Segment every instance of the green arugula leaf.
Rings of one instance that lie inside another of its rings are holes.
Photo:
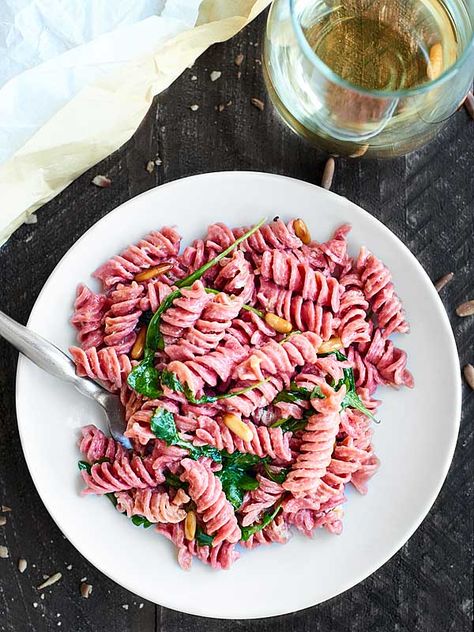
[[[117,505],[117,499],[114,493],[108,493],[104,495],[110,500],[110,501],[113,505],[115,508]]]
[[[88,463],[88,462],[80,460],[79,462],[78,460],[78,467],[80,471],[84,471],[83,470],[90,474],[91,472],[91,464]]]
[[[228,453],[226,450],[222,453],[226,466],[230,466],[239,468],[243,469],[247,469],[255,466],[265,460],[261,458],[254,454],[247,453],[243,453],[238,451],[234,451],[233,453]]]
[[[201,457],[208,457],[218,463],[222,462],[222,457],[220,451],[216,448],[210,445],[196,446],[190,443],[183,441],[181,441],[179,445],[189,450],[189,455],[193,460],[197,460]]]
[[[356,389],[354,373],[352,367],[350,367],[343,370],[344,377],[339,382],[334,389],[339,390],[344,384],[346,387],[346,393],[344,399],[341,404],[342,408],[352,407],[358,410],[364,414],[376,423],[380,423],[369,410],[365,406],[359,396]],[[339,361],[347,361],[347,357],[339,351],[332,352]]]
[[[265,514],[264,515],[260,523],[244,527],[241,526],[242,540],[247,541],[251,536],[260,531],[273,521],[279,512],[282,506],[279,503],[273,511]]]
[[[165,477],[166,482],[169,486],[177,489],[185,487],[185,483],[183,483],[177,475],[171,473],[167,473]]]
[[[321,400],[324,396],[319,386],[315,386],[312,390],[297,385],[293,380],[290,384],[290,388],[280,392],[273,401],[273,403],[282,402],[286,402],[293,403],[301,400],[308,401],[315,398],[320,398]]]
[[[283,433],[291,431],[292,432],[296,432],[305,428],[307,423],[307,416],[301,419],[297,419],[290,417],[278,420],[270,425],[271,428],[275,428],[280,427]]]
[[[162,386],[165,386],[172,390],[176,392],[183,392],[183,386],[174,372],[164,369],[161,374],[160,378]]]
[[[258,462],[263,460],[253,455],[237,452],[230,454],[223,454],[223,468],[215,474],[221,481],[222,487],[227,499],[236,510],[243,504],[244,492],[258,488],[259,484],[254,475],[252,470]]]
[[[136,526],[142,526],[145,528],[149,528],[153,523],[151,522],[143,516],[141,515],[134,515],[131,519],[132,523]]]
[[[276,473],[271,471],[269,468],[269,464],[265,461],[263,465],[265,471],[266,477],[275,482],[281,484],[285,481],[289,471],[289,468],[281,468],[280,472]]]
[[[131,370],[127,378],[128,385],[135,391],[151,399],[156,399],[162,395],[162,391],[158,388],[159,382],[159,373],[154,365],[154,352],[148,349],[145,352],[143,360]]]
[[[207,270],[214,266],[231,252],[241,243],[257,231],[265,222],[267,218],[263,218],[254,226],[240,237],[235,240],[231,245],[220,253],[213,259],[206,263],[193,273],[185,278],[177,282],[176,285],[179,288],[190,286],[204,275]]]
[[[212,546],[212,543],[215,537],[207,534],[198,527],[196,528],[195,539],[199,546]]]
[[[157,408],[151,418],[150,423],[150,428],[157,438],[164,440],[169,445],[177,444],[180,440],[174,419],[173,413],[163,408]]]
[[[221,452],[212,446],[206,445],[201,447],[195,446],[190,442],[181,439],[177,430],[173,413],[163,408],[157,408],[151,418],[150,423],[150,428],[157,438],[164,440],[169,445],[175,445],[184,449],[188,450],[190,457],[195,460],[203,456],[208,457],[217,462],[222,462]]]

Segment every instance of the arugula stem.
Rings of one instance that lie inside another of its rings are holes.
[[[212,267],[229,254],[241,243],[257,231],[265,222],[267,218],[263,218],[254,226],[248,231],[234,241],[230,246],[220,253],[214,258],[202,266],[192,274],[177,282],[176,287],[180,288],[189,286],[204,275],[206,271]]]

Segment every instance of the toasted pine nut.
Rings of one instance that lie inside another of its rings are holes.
[[[335,171],[335,159],[331,156],[327,161],[323,173],[321,183],[322,187],[328,190],[331,188]]]
[[[429,54],[429,62],[427,68],[427,75],[430,80],[434,80],[439,77],[442,72],[443,64],[443,49],[441,43],[435,43],[431,48]]]
[[[465,317],[474,315],[474,300],[469,300],[456,307],[456,314],[461,317]]]
[[[293,226],[296,236],[304,243],[302,244],[308,245],[311,241],[311,237],[310,233],[306,224],[303,220],[299,218],[294,221]]]
[[[465,380],[472,390],[474,390],[474,368],[471,364],[467,364],[464,368],[463,371]]]
[[[341,339],[338,337],[333,337],[327,341],[322,343],[319,348],[317,352],[318,354],[322,354],[327,353],[341,349],[343,346]]]
[[[246,425],[236,414],[228,413],[223,416],[223,422],[225,426],[229,428],[233,433],[241,439],[246,442],[250,442],[253,438],[253,434],[251,428]]]
[[[194,511],[188,511],[186,515],[184,528],[185,532],[185,538],[190,541],[194,540],[195,535],[196,531],[196,515]]]
[[[133,346],[130,353],[132,360],[140,360],[143,355],[145,344],[147,331],[147,327],[144,325],[140,330]]]
[[[163,263],[156,266],[147,269],[135,275],[134,280],[140,282],[148,280],[156,277],[170,270],[174,265],[170,263]]]
[[[265,313],[265,322],[276,331],[283,334],[287,334],[291,332],[293,328],[291,323],[284,319],[279,317],[272,313]]]

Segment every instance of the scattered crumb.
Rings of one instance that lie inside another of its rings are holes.
[[[38,607],[38,603],[37,602],[33,602],[33,608],[37,608]]]
[[[68,564],[66,567],[66,568],[68,571],[72,570],[73,567],[72,564]]]
[[[22,573],[26,570],[27,566],[27,562],[24,558],[20,558],[18,561],[18,569],[20,573]]]
[[[37,215],[33,213],[33,214],[27,216],[24,221],[25,224],[36,224],[38,221]]]
[[[6,524],[7,520],[8,519],[4,516],[0,516],[0,526],[4,526]]]
[[[225,111],[224,110],[225,108],[225,104],[220,104],[216,106],[215,105],[215,109],[219,112]]]
[[[62,625],[63,624],[59,621],[58,623],[57,621],[57,625],[58,627]]]
[[[141,609],[144,607],[144,603],[140,603],[138,606],[140,610]]]
[[[5,559],[9,557],[9,552],[7,547],[3,545],[0,545],[0,559]]]
[[[87,581],[87,577],[84,577],[80,579],[81,582],[85,582]]]
[[[62,615],[59,613],[57,613],[56,616],[59,617]]]
[[[103,175],[96,175],[91,182],[96,186],[102,188],[107,188],[111,186],[112,182],[109,178]]]
[[[237,79],[240,79],[242,75],[241,71],[240,70],[237,74]]]
[[[127,604],[123,604],[122,607],[124,610],[128,610],[129,609],[129,605]]]
[[[197,81],[197,79],[198,79],[196,75],[192,75],[191,77],[191,81]]]
[[[44,600],[45,598],[45,593],[43,593],[40,595],[40,599]]]
[[[194,112],[198,110],[199,109],[199,105],[195,104],[189,106],[191,110],[192,111]]]
[[[9,507],[4,505],[1,506],[1,511],[4,513],[10,512],[13,510]]]
[[[43,580],[47,579],[49,576],[47,574],[43,574],[42,576]]]
[[[250,101],[253,106],[261,111],[263,111],[265,107],[265,106],[264,102],[262,100],[255,97],[251,97]]]
[[[214,82],[220,78],[222,74],[222,72],[220,71],[212,71],[210,74],[210,78],[212,82]]]
[[[157,166],[161,166],[162,165],[162,161],[160,157],[157,157],[155,161],[155,165]]]
[[[256,57],[255,62],[257,65],[261,65],[262,63],[261,59],[257,58]]]
[[[55,583],[61,579],[63,575],[59,572],[57,572],[52,575],[46,579],[43,583],[38,586],[37,589],[40,590],[45,588]]]
[[[256,42],[254,43],[254,47],[256,47],[260,44],[257,42]]]
[[[149,160],[146,165],[146,169],[148,173],[152,174],[155,168],[155,163],[153,160]]]
[[[235,56],[234,63],[237,67],[240,67],[244,59],[244,55],[241,53]]]
[[[85,583],[81,583],[80,588],[80,593],[83,598],[87,599],[91,595],[93,588],[91,584]]]

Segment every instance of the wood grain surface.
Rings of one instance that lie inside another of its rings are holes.
[[[77,632],[228,632],[237,630],[264,632],[300,631],[339,632],[393,631],[406,632],[468,632],[472,621],[472,518],[473,496],[472,436],[474,412],[474,392],[463,384],[463,418],[455,457],[446,482],[430,514],[409,542],[382,568],[353,589],[317,607],[278,618],[255,621],[216,621],[186,615],[145,602],[114,583],[89,564],[60,533],[38,497],[22,455],[16,422],[14,393],[17,352],[0,340],[0,503],[11,507],[5,526],[0,526],[0,545],[8,546],[9,559],[0,559],[0,630],[11,632],[58,630]],[[249,169],[284,174],[319,184],[326,158],[293,134],[275,116],[265,93],[260,62],[264,16],[232,40],[209,50],[154,103],[136,134],[125,146],[85,174],[39,212],[37,225],[23,226],[0,251],[1,288],[0,308],[24,324],[41,288],[60,258],[93,223],[123,202],[152,187],[177,178],[207,171]],[[460,319],[455,313],[456,305],[474,297],[474,124],[463,109],[454,115],[438,138],[419,152],[391,161],[337,160],[333,190],[364,207],[388,226],[418,258],[433,280],[453,270],[455,278],[441,293],[458,343],[461,365],[474,361],[474,317]],[[58,571],[64,576],[41,596],[36,587],[44,577]],[[95,174],[105,174],[112,179],[112,187],[103,190],[90,184]],[[80,583],[85,576],[94,589],[88,600],[80,596]],[[244,54],[240,79],[233,61],[238,52]],[[159,158],[163,161],[151,174],[145,169],[147,162]],[[29,568],[21,575],[17,568],[18,558],[26,558]],[[253,96],[266,102],[262,112],[250,104]],[[213,83],[208,74],[216,69],[223,75]],[[433,397],[451,397],[449,392],[433,393]],[[149,560],[143,560],[144,576]]]

